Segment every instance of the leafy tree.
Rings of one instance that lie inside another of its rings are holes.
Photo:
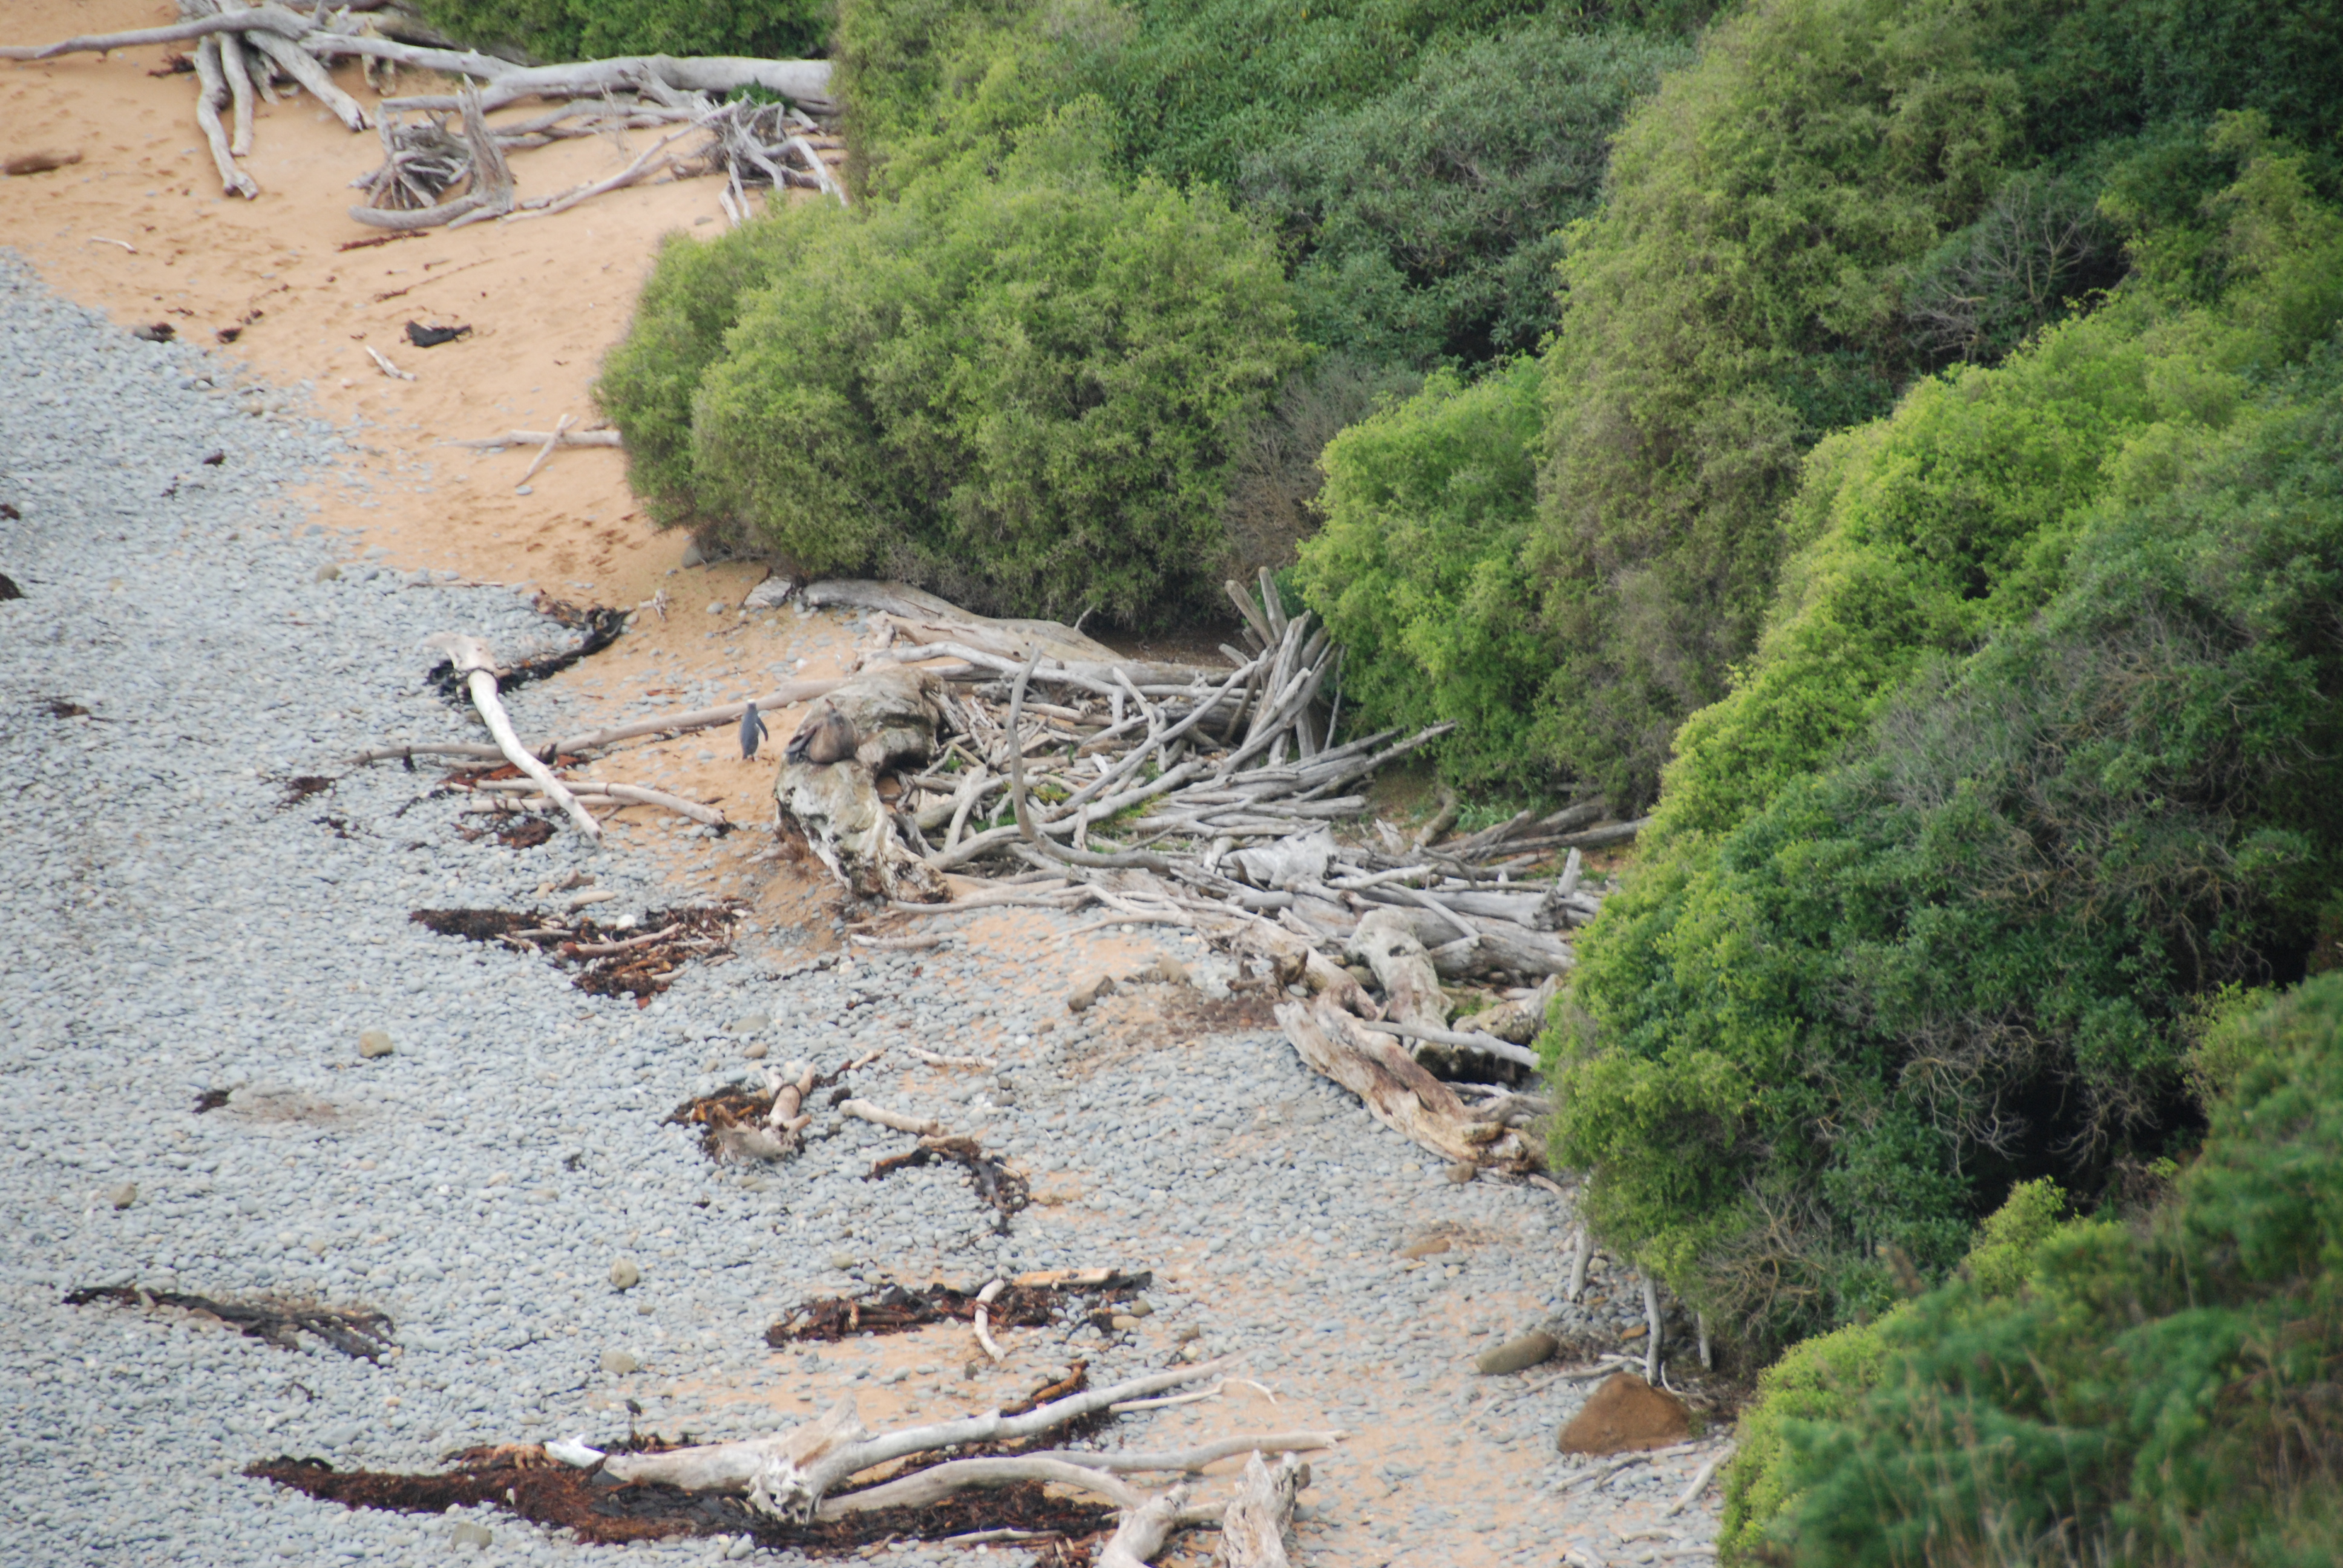
[[[1751,1438],[1729,1481],[1726,1560],[1853,1568],[1950,1562],[2289,1565],[2330,1560],[2343,1527],[2343,1420],[2333,1393],[2343,1339],[2343,977],[2328,975],[2267,1008],[2219,1025],[2203,1054],[2215,1096],[2205,1147],[2152,1212],[2131,1223],[2109,1215],[2048,1229],[2039,1207],[1983,1249],[1961,1278],[1857,1329],[1795,1353],[1744,1421]]]
[[[1892,1294],[1883,1246],[1927,1273],[1950,1266],[1974,1221],[2011,1181],[2048,1174],[2087,1194],[2121,1160],[2149,1157],[2189,1131],[2185,1024],[2197,998],[2224,984],[2299,973],[2343,849],[2343,820],[2319,763],[2343,738],[2331,710],[2343,661],[2318,608],[2343,573],[2343,477],[2325,452],[2343,414],[2331,342],[2298,373],[2269,364],[2249,394],[2221,365],[2175,353],[2158,373],[2227,417],[2164,422],[2141,435],[2081,517],[2051,514],[2025,547],[2069,541],[2066,560],[2026,577],[2026,549],[1986,527],[1970,541],[2041,614],[1980,628],[1986,644],[1963,658],[1915,658],[1918,672],[1885,701],[1835,678],[1827,626],[1786,706],[1823,711],[1845,699],[1851,744],[1829,745],[1730,828],[1691,836],[1640,870],[1583,942],[1569,1023],[1553,1037],[1562,1090],[1557,1152],[1594,1172],[1589,1206],[1604,1231],[1762,1347],[1881,1306]],[[2265,275],[2331,283],[2338,269],[2309,261],[2336,242],[2315,211],[2295,210],[2294,244],[2265,257]],[[1956,500],[1976,474],[1954,447],[1941,465],[1923,439],[1885,471]],[[2277,307],[2248,287],[2223,312],[2176,317],[2166,330],[2202,346]],[[1873,457],[1924,434],[1944,410],[1922,398],[1866,443]],[[1890,588],[1931,581],[1894,534],[1875,541]],[[1898,516],[1989,518],[1990,509],[1905,504]],[[2083,376],[2073,411],[2042,420],[2077,427],[2096,391]],[[1718,778],[1752,764],[1720,750],[1704,763]],[[2022,385],[2032,363],[1966,377]],[[1861,675],[1878,648],[1855,638],[1847,662]],[[2112,330],[2099,339],[2120,361],[2133,345]],[[2020,358],[2076,350],[2088,334]]]
[[[476,45],[506,46],[546,61],[592,59],[638,54],[735,55],[778,58],[812,57],[825,52],[833,19],[833,0],[421,0],[424,17],[447,34]]]
[[[604,381],[606,404],[632,445],[641,428],[647,487],[669,486],[668,515],[718,518],[809,571],[904,576],[980,608],[1072,616],[1093,607],[1129,623],[1159,620],[1209,592],[1223,539],[1219,514],[1231,460],[1252,413],[1299,357],[1285,286],[1272,252],[1209,191],[1188,196],[1150,178],[1123,189],[1099,170],[1096,107],[1078,105],[1030,135],[994,180],[930,179],[894,200],[850,211],[804,203],[763,219],[777,234],[705,260],[671,247],[650,296],[671,301],[619,352]],[[678,396],[689,384],[689,459],[677,448]],[[697,358],[727,308],[719,351],[702,365]],[[746,286],[759,261],[771,269],[762,287]]]
[[[1460,735],[1443,753],[1443,770],[1464,781],[1519,784],[1535,776],[1540,748],[1528,731],[1529,699],[1551,655],[1537,629],[1520,611],[1527,598],[1518,555],[1534,507],[1533,453],[1539,412],[1537,365],[1526,357],[1501,365],[1470,386],[1448,370],[1434,373],[1420,394],[1373,415],[1337,436],[1325,451],[1324,528],[1302,546],[1298,584],[1345,649],[1342,690],[1363,724],[1413,726],[1448,718],[1463,720]]]

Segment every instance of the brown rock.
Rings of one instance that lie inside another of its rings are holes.
[[[1430,1237],[1408,1243],[1400,1249],[1398,1256],[1412,1261],[1424,1259],[1449,1251],[1453,1245],[1447,1237]]]
[[[1560,1342],[1555,1337],[1542,1331],[1534,1331],[1484,1352],[1476,1359],[1475,1369],[1480,1375],[1503,1375],[1525,1370],[1553,1358],[1560,1350]]]
[[[1560,1433],[1557,1447],[1564,1453],[1604,1455],[1658,1448],[1687,1440],[1691,1434],[1688,1407],[1668,1392],[1653,1388],[1642,1376],[1622,1372],[1605,1380]]]
[[[1081,981],[1069,995],[1067,1003],[1070,1011],[1080,1014],[1092,1006],[1103,996],[1113,991],[1114,983],[1111,977],[1103,974],[1094,974]]]

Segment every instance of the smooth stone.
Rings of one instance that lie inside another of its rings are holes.
[[[1664,1391],[1653,1388],[1641,1375],[1622,1372],[1605,1380],[1559,1434],[1556,1445],[1562,1452],[1599,1455],[1658,1448],[1688,1439],[1691,1434],[1689,1410],[1680,1399]]]
[[[1542,1331],[1534,1331],[1483,1352],[1475,1361],[1476,1372],[1483,1375],[1497,1375],[1520,1372],[1551,1360],[1559,1352],[1560,1342],[1554,1336]]]
[[[754,1034],[770,1026],[771,1020],[769,1015],[752,1012],[734,1020],[729,1027],[731,1032],[738,1034]]]
[[[1459,1161],[1449,1166],[1444,1172],[1444,1179],[1453,1184],[1463,1185],[1473,1181],[1477,1178],[1478,1167],[1470,1161]]]
[[[1399,1256],[1409,1261],[1418,1261],[1444,1253],[1452,1250],[1453,1242],[1447,1237],[1432,1237],[1408,1243],[1400,1249]]]
[[[621,1375],[631,1373],[640,1369],[640,1363],[637,1357],[628,1352],[613,1350],[604,1352],[600,1358],[600,1365],[603,1372]]]
[[[744,1049],[742,1055],[749,1060],[763,1060],[769,1053],[769,1047],[762,1040],[749,1044]]]
[[[686,568],[700,567],[707,564],[707,558],[696,541],[688,544],[679,560],[679,566]]]
[[[126,1210],[136,1202],[139,1191],[134,1183],[124,1182],[111,1187],[107,1192],[107,1198],[113,1208],[118,1211]]]
[[[860,1261],[857,1255],[852,1253],[840,1252],[832,1254],[828,1261],[832,1269],[844,1270],[854,1268]]]
[[[376,1029],[362,1031],[359,1036],[357,1049],[360,1059],[374,1060],[393,1054],[395,1048],[390,1035],[385,1030]]]
[[[458,1547],[468,1546],[485,1549],[494,1543],[493,1533],[484,1525],[469,1520],[458,1522],[451,1532],[451,1543]]]
[[[315,573],[314,580],[320,583],[336,580],[341,576],[340,569],[337,564],[328,563],[319,567]]]
[[[614,1288],[620,1291],[631,1289],[640,1282],[641,1274],[639,1266],[629,1259],[621,1258],[612,1263],[609,1272],[609,1280]]]
[[[1069,1010],[1078,1014],[1087,1010],[1103,996],[1111,993],[1115,984],[1111,977],[1103,973],[1098,973],[1090,976],[1079,982],[1069,994],[1067,1003]]]

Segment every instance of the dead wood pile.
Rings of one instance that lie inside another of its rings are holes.
[[[764,1436],[712,1443],[638,1443],[599,1451],[576,1439],[550,1444],[506,1444],[458,1455],[451,1470],[434,1475],[338,1471],[318,1460],[286,1457],[251,1466],[246,1473],[347,1505],[427,1512],[488,1503],[594,1541],[614,1542],[679,1535],[746,1534],[763,1546],[837,1549],[891,1539],[955,1540],[1008,1531],[1055,1538],[1061,1563],[1092,1562],[1079,1538],[1101,1536],[1096,1563],[1129,1568],[1160,1558],[1176,1529],[1230,1522],[1222,1560],[1238,1568],[1282,1564],[1296,1493],[1308,1483],[1296,1453],[1332,1448],[1340,1432],[1236,1434],[1172,1452],[1039,1447],[1038,1439],[1111,1421],[1113,1409],[1226,1371],[1212,1362],[1095,1389],[1058,1384],[1023,1405],[874,1434],[860,1423],[850,1394],[815,1418]],[[1195,1503],[1185,1482],[1151,1493],[1124,1477],[1140,1474],[1191,1475],[1240,1455],[1249,1462],[1225,1503]],[[1274,1471],[1260,1459],[1266,1452],[1281,1456]]]
[[[197,78],[196,114],[226,193],[256,199],[261,187],[240,161],[252,152],[256,102],[276,102],[278,91],[307,90],[353,131],[377,130],[384,162],[353,183],[367,197],[349,212],[356,221],[391,232],[549,215],[610,190],[650,179],[722,176],[719,203],[736,225],[748,217],[749,187],[802,186],[848,200],[831,164],[840,146],[815,116],[833,114],[829,62],[650,55],[533,67],[460,47],[395,9],[300,13],[270,3],[246,7],[234,0],[177,0],[181,20],[171,25],[0,48],[0,58],[29,60],[158,44],[193,45],[192,53],[171,59]],[[631,131],[662,133],[618,175],[546,196],[519,197],[506,155],[565,139]],[[410,67],[455,78],[457,90],[382,97],[373,117],[331,78],[330,65],[354,56],[386,90],[395,67]],[[528,99],[551,102],[553,109],[518,122],[489,126],[487,113]],[[729,95],[753,87],[779,101],[727,102]]]

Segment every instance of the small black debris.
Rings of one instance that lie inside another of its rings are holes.
[[[472,329],[468,325],[461,325],[449,327],[426,326],[410,319],[406,325],[406,334],[410,342],[418,348],[427,348],[438,346],[468,335]]]
[[[194,1113],[198,1115],[227,1106],[231,1093],[225,1090],[215,1089],[204,1091],[197,1096],[194,1108]]]
[[[173,324],[166,322],[160,322],[134,328],[132,336],[139,339],[152,343],[163,343],[171,341],[176,335],[176,330]]]
[[[44,707],[50,717],[62,719],[66,719],[90,716],[91,712],[87,708],[63,699],[50,699],[45,702]]]
[[[336,780],[327,776],[297,776],[284,781],[284,796],[279,806],[287,807],[297,804],[329,789]]]
[[[223,465],[225,460],[225,453],[221,450],[215,450],[201,459],[201,463],[205,466],[217,467]]]
[[[240,325],[216,329],[215,335],[217,341],[224,345],[235,343],[241,336],[244,329]]]
[[[158,77],[192,73],[196,69],[192,56],[176,52],[168,52],[164,56],[164,64],[161,68],[148,71],[147,75]]]
[[[10,520],[22,520],[22,512],[11,503],[0,502],[0,519]]]
[[[20,588],[6,574],[0,574],[0,602],[25,598]],[[7,510],[4,507],[0,510]]]

